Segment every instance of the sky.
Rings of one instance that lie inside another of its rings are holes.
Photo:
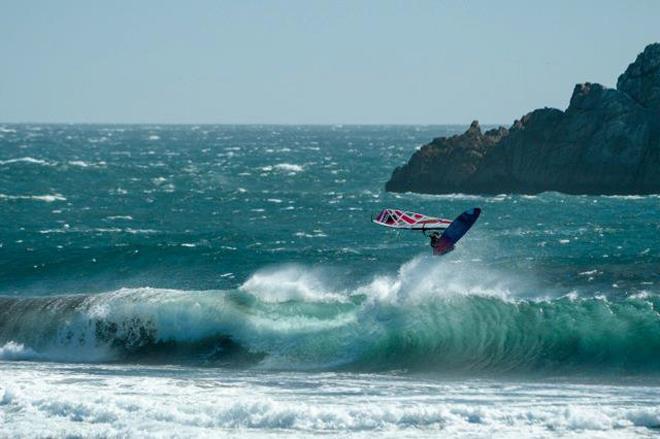
[[[0,122],[133,123],[415,124],[466,124],[477,118],[484,124],[508,124],[536,107],[566,108],[575,83],[590,81],[614,87],[618,76],[647,44],[660,41],[660,0],[618,1],[542,1],[438,0],[432,1],[248,0],[134,1],[66,0],[60,1],[0,0]]]

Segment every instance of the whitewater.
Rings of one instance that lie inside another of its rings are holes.
[[[600,197],[546,193],[533,196],[502,194],[497,196],[392,194],[382,191],[390,172],[430,138],[461,132],[460,126],[181,126],[7,125],[0,130],[0,433],[18,437],[69,436],[304,436],[315,434],[364,437],[521,436],[652,437],[660,430],[660,274],[659,237],[660,196]],[[422,234],[389,232],[370,224],[370,215],[385,207],[401,207],[450,218],[476,205],[484,215],[451,255],[437,259]]]

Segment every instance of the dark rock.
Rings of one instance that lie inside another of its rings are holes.
[[[410,191],[425,192],[424,188],[429,186],[446,188],[450,192],[457,190],[473,175],[488,149],[497,143],[508,132],[504,127],[482,134],[478,121],[473,121],[469,128],[464,134],[445,138],[436,138],[429,144],[424,146],[413,155],[408,164],[402,168],[397,168],[386,186],[386,190],[395,191],[403,185]],[[442,170],[438,169],[438,163],[442,163]]]
[[[622,92],[627,94],[642,106],[660,111],[660,43],[655,43],[646,47],[633,63],[629,65],[625,72],[619,76],[617,83],[617,89]]]
[[[587,83],[576,85],[568,108],[564,111],[547,108],[535,110],[515,122],[509,130],[502,128],[482,133],[476,120],[463,135],[436,139],[416,152],[407,164],[396,169],[386,185],[386,190],[395,192],[450,193],[454,192],[491,194],[508,192],[529,193],[552,191],[581,194],[631,194],[660,193],[660,44],[653,44],[646,49],[619,79],[618,89],[609,89],[599,84]]]

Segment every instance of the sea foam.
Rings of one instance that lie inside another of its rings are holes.
[[[0,365],[4,379],[0,384],[0,416],[5,415],[6,423],[16,435],[137,436],[202,436],[235,435],[260,437],[264,435],[377,435],[381,437],[483,437],[547,437],[583,435],[591,437],[652,437],[660,422],[660,408],[643,398],[657,398],[657,391],[631,386],[620,386],[522,383],[503,385],[481,380],[447,382],[427,380],[416,382],[393,375],[310,374],[306,375],[277,374],[266,386],[259,374],[223,374],[220,381],[215,375],[186,369],[169,370],[132,368],[118,375],[113,367],[103,367],[96,371],[77,366],[26,369]]]

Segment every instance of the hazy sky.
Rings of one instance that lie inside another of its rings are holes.
[[[469,123],[472,119],[507,124],[533,108],[547,106],[565,108],[575,83],[589,81],[615,86],[617,77],[648,43],[660,40],[660,1],[472,1],[248,1],[40,1],[0,0],[0,121],[75,122],[238,123]]]

